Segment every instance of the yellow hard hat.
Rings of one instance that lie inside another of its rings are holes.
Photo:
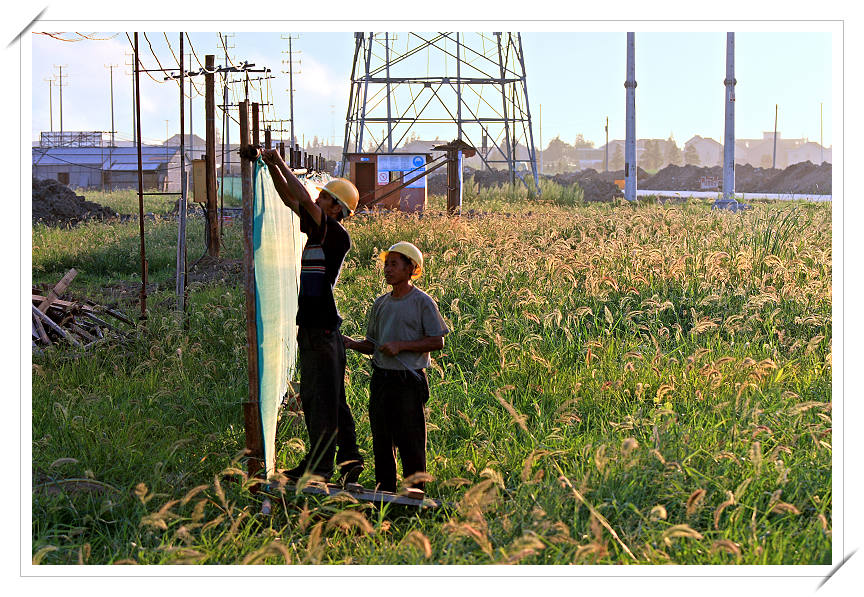
[[[330,194],[343,208],[343,216],[347,216],[353,213],[357,206],[359,201],[359,193],[355,185],[347,179],[341,178],[335,178],[327,182],[322,189]]]
[[[423,256],[419,249],[412,243],[405,241],[400,241],[393,245],[386,251],[381,252],[379,259],[384,262],[389,252],[397,252],[409,258],[416,267],[410,278],[415,279],[421,276],[423,264]]]

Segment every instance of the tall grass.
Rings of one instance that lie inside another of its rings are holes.
[[[795,222],[772,215],[783,208],[768,204],[742,214],[713,213],[706,204],[563,207],[477,193],[466,203],[474,217],[384,215],[356,218],[347,225],[354,241],[336,290],[346,335],[361,336],[371,300],[386,289],[376,255],[397,240],[411,240],[423,250],[427,262],[419,285],[436,299],[452,332],[429,370],[431,397],[427,407],[430,493],[455,507],[422,513],[396,507],[374,508],[337,497],[326,499],[294,494],[274,480],[271,515],[261,514],[262,494],[251,495],[244,487],[242,402],[246,395],[244,311],[241,286],[230,281],[195,287],[186,328],[171,314],[170,290],[155,294],[150,318],[130,346],[104,344],[88,355],[57,349],[33,357],[33,555],[40,563],[425,563],[810,564],[831,562],[831,209],[820,205]],[[125,279],[130,239],[120,226],[93,225],[93,229],[34,233],[34,278],[49,281],[69,263],[90,263],[81,283],[97,292],[105,280]],[[362,451],[372,456],[367,408],[369,368],[364,356],[350,353],[346,381]],[[278,468],[293,466],[306,447],[302,415],[285,409],[279,428]],[[171,253],[171,222],[152,226],[154,252]],[[166,279],[173,264],[168,258],[151,263],[152,276]],[[239,254],[239,233],[225,236],[229,254]],[[375,479],[370,466],[359,479],[369,487]],[[55,245],[66,238],[69,255]],[[123,258],[94,257],[118,252]]]

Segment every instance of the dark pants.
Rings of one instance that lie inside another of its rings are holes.
[[[346,358],[344,346],[340,331],[300,327],[298,333],[298,346],[300,377],[300,395],[310,442],[305,464],[312,472],[327,477],[333,472],[334,455],[337,463],[355,459],[363,461],[356,443],[355,424],[346,401],[344,381]]]
[[[381,369],[373,366],[370,393],[369,413],[374,455],[376,483],[382,491],[396,492],[396,450],[398,450],[402,466],[403,478],[407,478],[413,474],[426,471],[426,427],[424,406],[429,396],[429,388],[425,370],[411,371],[394,371]],[[414,487],[423,490],[423,482],[415,483]]]

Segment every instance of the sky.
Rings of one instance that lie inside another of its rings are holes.
[[[546,146],[555,135],[572,144],[579,133],[599,147],[605,143],[604,120],[609,117],[609,139],[625,138],[626,30],[575,31],[585,24],[571,23],[573,31],[541,30],[542,24],[530,23],[522,33],[529,104],[532,112],[535,144]],[[776,103],[780,137],[820,140],[820,106],[822,111],[821,132],[825,147],[832,146],[832,44],[837,36],[825,23],[798,23],[795,31],[784,31],[785,24],[750,23],[735,35],[736,138],[761,138],[763,133],[773,131]],[[228,56],[234,64],[245,61],[270,69],[275,77],[262,92],[252,81],[251,101],[273,98],[266,116],[271,119],[289,119],[287,35],[294,37],[294,115],[297,140],[331,139],[342,145],[354,48],[352,31],[232,32],[225,22],[209,30],[187,33],[195,52],[192,69],[197,70],[206,53],[214,53],[217,66],[226,63],[219,33],[227,34]],[[723,141],[726,29],[698,22],[690,32],[673,23],[664,31],[661,22],[645,32],[635,28],[636,112],[637,138],[674,138],[681,145],[695,134]],[[111,90],[109,65],[114,65],[114,123],[119,139],[132,139],[132,32],[78,32],[98,40],[86,40],[72,32],[55,35],[80,41],[64,42],[36,32],[54,30],[56,25],[40,28],[37,24],[26,40],[32,44],[32,140],[37,141],[41,131],[60,130],[59,67],[63,66],[63,130],[111,130]],[[179,91],[176,83],[164,82],[159,72],[151,74],[158,82],[141,73],[142,133],[145,142],[160,142],[179,131]],[[145,69],[178,67],[179,33],[148,22],[138,37],[142,63]],[[192,131],[204,137],[203,75],[194,79]],[[457,128],[454,123],[419,132],[421,137],[455,138]],[[396,31],[397,41],[407,38],[403,29]],[[235,141],[239,134],[235,124],[229,134]],[[221,136],[221,114],[217,116],[217,130]]]

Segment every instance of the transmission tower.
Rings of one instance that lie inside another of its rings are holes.
[[[520,33],[476,33],[454,32],[416,33],[356,32],[353,65],[343,148],[343,166],[346,154],[364,152],[371,146],[373,152],[394,152],[406,142],[410,131],[424,139],[430,135],[460,139],[473,146],[485,167],[507,169],[511,185],[518,178],[530,188],[525,176],[529,175],[534,188],[539,192],[538,172],[528,99],[523,50]]]

